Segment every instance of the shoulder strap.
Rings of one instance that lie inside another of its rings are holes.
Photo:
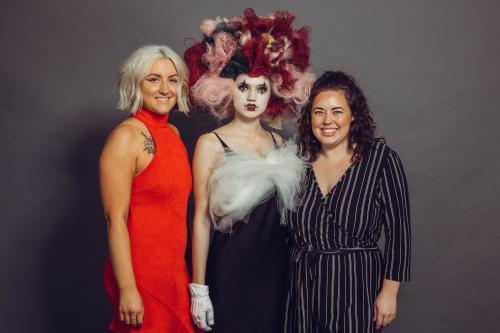
[[[233,151],[231,149],[221,138],[215,131],[211,132],[215,135],[220,142],[223,147],[225,152],[229,152]]]
[[[271,135],[274,145],[275,149],[279,148],[278,147],[277,141],[276,140],[274,136],[272,131],[269,131],[269,132]]]

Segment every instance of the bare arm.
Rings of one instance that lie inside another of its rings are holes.
[[[206,264],[208,253],[211,224],[208,210],[209,204],[208,182],[214,166],[218,159],[222,157],[223,151],[222,147],[213,134],[209,133],[203,135],[198,139],[193,159],[193,169],[195,210],[193,226],[192,253],[193,281],[195,283],[205,285],[205,280]]]
[[[127,125],[123,125],[116,128],[109,137],[101,153],[99,169],[101,194],[108,232],[108,241],[111,263],[120,293],[120,319],[128,324],[133,323],[142,324],[143,308],[142,301],[137,289],[132,265],[127,220],[129,207],[131,187],[136,167],[136,157],[133,151],[134,135],[134,129]]]

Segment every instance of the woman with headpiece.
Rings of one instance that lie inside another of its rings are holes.
[[[280,332],[283,328],[287,265],[284,228],[280,226],[281,209],[293,209],[295,195],[304,170],[304,162],[297,157],[297,147],[290,143],[283,144],[280,136],[261,127],[261,119],[277,124],[282,117],[291,117],[295,115],[293,106],[306,102],[313,76],[309,69],[308,54],[309,29],[296,30],[292,28],[293,16],[286,11],[276,12],[271,17],[260,17],[248,8],[242,17],[227,19],[206,20],[201,27],[206,38],[186,51],[185,58],[191,73],[190,83],[193,102],[209,110],[218,119],[233,118],[230,122],[210,133],[202,135],[197,143],[193,161],[195,212],[193,231],[193,281],[190,285],[192,318],[198,327],[217,332]],[[213,232],[210,244],[211,228]]]
[[[396,299],[400,282],[410,279],[410,236],[409,203],[407,183],[402,163],[397,153],[386,145],[383,139],[375,137],[375,127],[370,110],[364,95],[354,78],[342,72],[329,71],[323,74],[313,85],[309,101],[303,109],[299,124],[300,141],[302,153],[310,162],[300,194],[296,211],[286,211],[285,220],[291,232],[291,262],[285,332],[296,333],[325,332],[375,332],[390,324],[396,316]],[[383,228],[385,233],[385,250],[383,256],[377,245]]]
[[[116,127],[108,137],[100,158],[100,178],[102,201],[107,222],[110,254],[106,264],[104,281],[107,292],[113,306],[114,317],[109,329],[115,332],[194,332],[189,313],[189,294],[186,286],[189,280],[184,256],[187,242],[187,227],[186,218],[188,197],[191,190],[191,174],[186,150],[175,127],[168,123],[169,112],[175,107],[181,112],[188,113],[187,88],[188,72],[185,63],[176,53],[166,46],[158,45],[148,45],[137,50],[125,61],[117,78],[120,95],[119,109],[129,110],[132,115]]]

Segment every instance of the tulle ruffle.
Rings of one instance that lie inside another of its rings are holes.
[[[297,195],[307,164],[297,155],[298,147],[294,142],[288,141],[279,148],[271,152],[264,158],[257,155],[234,153],[229,153],[216,165],[209,181],[209,191],[210,195],[209,210],[212,221],[216,230],[223,232],[231,232],[233,224],[239,221],[248,222],[249,215],[259,204],[264,202],[276,193],[278,198],[277,203],[283,217],[284,209],[295,210]]]

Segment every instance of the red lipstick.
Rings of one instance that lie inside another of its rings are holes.
[[[255,111],[256,107],[256,105],[254,104],[248,103],[250,104],[246,104],[245,107],[248,111]]]

